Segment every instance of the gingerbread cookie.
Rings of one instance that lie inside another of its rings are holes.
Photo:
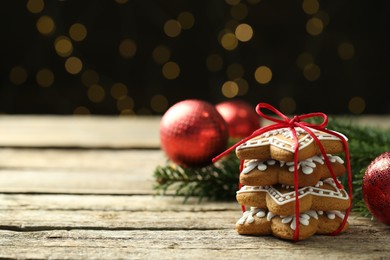
[[[244,139],[213,159],[219,159],[235,149],[236,155],[241,161],[240,168],[240,188],[235,197],[244,210],[249,208],[237,222],[236,227],[239,234],[258,235],[267,235],[271,234],[282,239],[301,240],[316,234],[337,234],[348,229],[347,218],[350,212],[352,191],[347,192],[337,178],[347,172],[349,185],[351,188],[352,180],[348,150],[347,138],[342,134],[325,128],[328,120],[327,116],[323,113],[318,112],[289,118],[273,107],[264,103],[259,103],[256,108],[257,113],[264,118],[276,123],[257,130],[250,136]],[[322,123],[311,123],[304,120],[316,117],[322,118]],[[277,117],[268,116],[262,112],[263,108],[274,112]],[[346,159],[345,165],[341,157]]]
[[[237,193],[236,198],[240,205],[259,208],[266,208],[273,213],[279,215],[293,215],[295,212],[295,191],[294,186],[278,185],[276,186],[243,186]],[[314,186],[307,186],[303,187],[298,190],[299,196],[299,211],[302,212],[310,210],[324,211],[337,210],[345,210],[349,207],[351,202],[347,192],[343,189],[339,189],[332,178],[329,178],[322,181],[320,181]]]
[[[238,158],[242,160],[253,159],[263,160],[274,159],[280,161],[288,161],[286,162],[294,161],[294,141],[293,134],[290,128],[280,128],[280,129],[269,131],[253,138],[236,147],[236,154]],[[296,134],[299,146],[298,160],[302,161],[313,156],[321,153],[321,151],[311,135],[303,129],[299,127],[295,127]],[[324,149],[327,154],[333,154],[342,153],[344,150],[342,141],[337,137],[322,131],[310,128],[313,133],[319,140]]]
[[[294,162],[280,162],[272,159],[264,161],[255,159],[250,160],[246,160],[242,171],[240,175],[240,183],[244,185],[255,186],[266,186],[278,184],[294,185]],[[331,177],[330,171],[325,164],[323,155],[316,155],[298,163],[298,185],[299,187],[315,185],[318,181]],[[342,176],[346,170],[343,164],[345,162],[338,156],[326,155],[331,163],[332,170],[336,177]]]
[[[239,234],[246,235],[268,235],[270,234],[283,239],[294,240],[294,233],[296,229],[296,215],[276,215],[265,209],[261,209],[253,207],[249,210],[244,212],[242,217],[236,222],[236,229]],[[320,211],[310,210],[299,214],[299,236],[298,240],[303,240],[315,234],[329,234],[337,230],[344,218],[344,214],[339,211]],[[348,227],[348,222],[341,231],[344,232]]]

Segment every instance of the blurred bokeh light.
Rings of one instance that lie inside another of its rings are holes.
[[[125,115],[161,115],[172,105],[184,99],[203,99],[214,104],[231,99],[242,99],[255,106],[259,102],[268,102],[288,114],[321,111],[331,114],[385,114],[390,112],[390,104],[387,88],[389,84],[389,18],[390,5],[388,1],[262,0],[212,0],[208,1],[150,0],[22,0],[18,1],[6,0],[1,2],[0,15],[2,40],[0,44],[1,58],[0,114],[88,114]]]

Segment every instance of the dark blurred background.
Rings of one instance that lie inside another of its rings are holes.
[[[1,36],[0,113],[11,114],[96,114],[107,115],[130,114],[162,114],[171,106],[181,100],[194,98],[206,100],[214,104],[231,99],[242,99],[254,105],[260,102],[268,102],[286,113],[304,113],[320,111],[332,114],[386,114],[390,112],[389,73],[390,1],[381,0],[374,1],[350,0],[213,0],[206,1],[160,0],[45,0],[7,0],[0,3]]]

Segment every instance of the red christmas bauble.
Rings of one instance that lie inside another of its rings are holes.
[[[160,135],[161,147],[171,161],[183,166],[204,166],[211,163],[211,159],[226,149],[228,138],[228,129],[225,121],[212,104],[199,100],[184,100],[170,107],[163,116],[160,125]]]
[[[254,107],[253,107],[248,103],[244,101],[240,100],[231,100],[216,104],[216,108],[228,124],[229,132],[230,137],[235,138],[241,138],[249,136],[254,131],[260,127],[260,122],[259,115],[255,111]]]
[[[363,178],[363,185],[362,187],[364,200],[367,207],[373,216],[379,221],[387,225],[390,225],[390,152],[385,152],[374,159],[370,164],[366,170],[365,174]]]

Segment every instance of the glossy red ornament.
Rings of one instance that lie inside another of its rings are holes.
[[[241,138],[246,137],[253,133],[256,129],[260,128],[260,122],[259,115],[255,112],[255,108],[248,103],[244,101],[240,100],[231,100],[216,104],[216,108],[228,124],[229,132],[230,137],[235,138]]]
[[[374,217],[379,221],[387,225],[390,225],[390,152],[385,152],[374,159],[370,164],[366,170],[365,174],[363,178],[363,185],[362,187],[364,200],[367,207]]]
[[[204,166],[211,163],[212,158],[219,154],[226,148],[229,135],[227,125],[225,121],[212,104],[204,101],[191,99],[179,102],[170,107],[163,116],[160,125],[160,135],[161,147],[169,159],[174,162],[183,166]]]

